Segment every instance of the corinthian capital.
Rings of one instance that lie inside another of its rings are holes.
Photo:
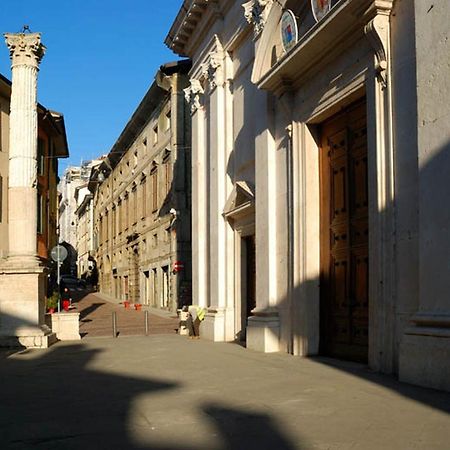
[[[31,34],[19,33],[15,34],[11,33],[4,33],[6,43],[10,52],[10,56],[12,63],[12,67],[20,65],[26,65],[38,68],[41,60],[44,55],[46,47],[41,42],[41,37],[40,33],[29,33]]]
[[[273,2],[273,0],[251,0],[241,5],[244,9],[244,15],[246,19],[249,24],[253,25],[255,37],[261,33],[263,29],[267,19],[269,9]]]
[[[201,105],[201,97],[204,92],[203,88],[199,80],[195,79],[190,79],[190,86],[184,90],[185,96],[186,101],[190,104],[191,110],[191,114],[194,114]]]

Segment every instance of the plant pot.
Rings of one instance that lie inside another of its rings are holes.
[[[130,302],[128,301],[124,301],[123,303],[125,308],[129,308],[130,306]]]
[[[47,312],[50,314],[53,314],[55,312],[55,308],[48,308]]]
[[[135,309],[135,310],[140,311],[142,307],[142,305],[140,304],[136,304],[134,305]]]
[[[62,302],[62,306],[64,311],[68,311],[70,306],[70,300],[63,300]]]

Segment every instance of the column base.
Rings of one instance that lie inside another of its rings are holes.
[[[428,326],[416,326],[406,329],[400,345],[399,372],[399,379],[404,382],[447,391],[450,391],[450,328],[444,327]]]
[[[266,353],[276,352],[280,351],[280,341],[279,337],[280,331],[280,323],[278,313],[274,311],[270,312],[258,313],[257,311],[253,311],[255,315],[248,318],[248,323],[246,331],[246,347],[249,349]]]
[[[57,341],[57,336],[48,327],[44,326],[39,328],[32,328],[15,330],[13,335],[6,335],[2,333],[0,336],[0,347],[15,348],[48,348]]]
[[[46,348],[56,341],[56,336],[45,324],[44,316],[45,310],[44,282],[45,272],[45,267],[38,265],[38,259],[13,257],[2,261],[0,268],[0,346],[12,347]],[[25,267],[25,259],[29,264]],[[21,260],[24,265],[19,264]]]
[[[203,322],[202,323],[200,329],[200,336],[202,338],[216,342],[230,342],[234,341],[234,310],[225,308],[208,308],[208,311]]]

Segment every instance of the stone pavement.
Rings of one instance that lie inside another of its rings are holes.
[[[448,449],[450,445],[450,394],[401,384],[389,377],[374,374],[358,365],[327,359],[302,359],[284,354],[262,354],[231,344],[192,340],[174,334],[133,337],[85,339],[76,343],[61,342],[47,350],[25,350],[21,352],[0,352],[0,449],[43,449],[222,450],[377,449]]]
[[[138,311],[134,309],[126,309],[119,301],[98,293],[93,293],[73,290],[72,295],[74,300],[73,305],[76,311],[80,312],[80,332],[83,337],[87,337],[112,336],[112,313],[116,311],[117,323],[117,328],[119,337],[127,335],[145,335],[145,325],[144,310]],[[175,314],[164,312],[154,312],[150,309],[149,314],[149,334],[175,334],[179,321]]]

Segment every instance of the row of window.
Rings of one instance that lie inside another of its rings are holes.
[[[116,205],[99,218],[100,243],[108,240],[110,229],[113,236],[124,231],[137,222],[140,218],[144,219],[150,214],[157,212],[160,206],[159,177],[159,173],[164,175],[163,193],[164,199],[170,192],[172,180],[172,164],[168,162],[163,166],[164,170],[159,172],[156,165],[149,174],[149,184],[146,177],[143,178],[140,184],[135,186],[123,199],[119,199]]]

